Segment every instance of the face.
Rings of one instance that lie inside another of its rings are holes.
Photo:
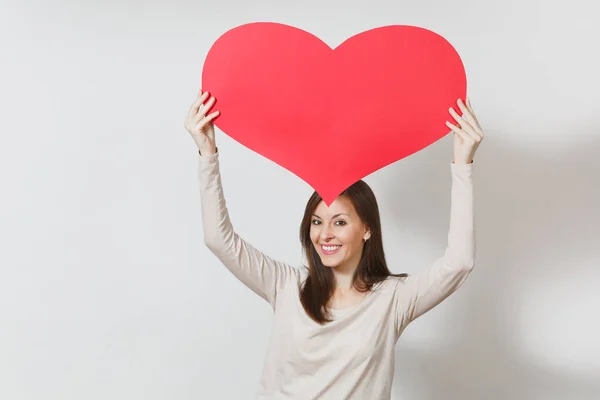
[[[328,267],[333,267],[342,269],[349,268],[355,268],[359,263],[363,248],[364,240],[370,238],[370,233],[357,214],[351,201],[346,196],[340,196],[328,207],[322,200],[312,214],[310,234],[312,242],[324,265]]]

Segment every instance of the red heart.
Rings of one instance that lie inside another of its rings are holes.
[[[423,28],[397,25],[376,28],[351,37],[334,49],[310,33],[290,26],[274,23],[252,23],[237,27],[225,33],[214,43],[205,60],[202,77],[203,88],[216,97],[221,114],[215,121],[216,126],[235,140],[299,176],[317,191],[328,205],[347,187],[378,169],[423,149],[447,134],[448,108],[466,95],[466,75],[460,57],[450,43],[439,35]]]

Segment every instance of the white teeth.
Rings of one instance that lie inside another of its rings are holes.
[[[342,246],[336,245],[338,246],[322,246],[323,250],[328,251],[334,251],[340,248]]]

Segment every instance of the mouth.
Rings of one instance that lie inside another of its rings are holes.
[[[339,250],[342,246],[340,245],[321,245],[321,250],[324,255],[332,255],[338,252]]]

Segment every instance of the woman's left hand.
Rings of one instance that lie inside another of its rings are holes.
[[[446,124],[454,133],[453,143],[454,151],[454,164],[468,164],[473,162],[474,155],[479,145],[484,138],[484,134],[474,113],[468,97],[466,107],[460,98],[457,100],[457,104],[463,115],[459,116],[457,112],[451,107],[449,111],[452,116],[459,125],[459,128],[446,120]]]

